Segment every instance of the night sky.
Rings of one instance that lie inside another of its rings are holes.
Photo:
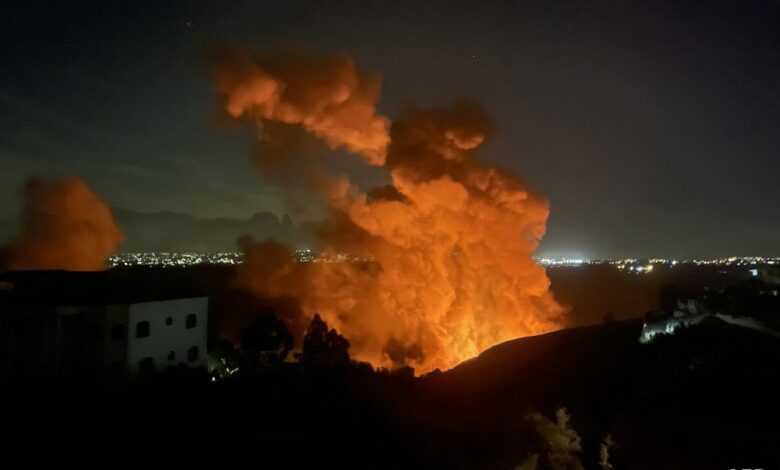
[[[259,211],[286,212],[279,190],[257,178],[248,160],[251,135],[221,124],[204,51],[219,44],[259,53],[290,49],[317,52],[347,51],[362,68],[380,71],[385,76],[380,111],[393,118],[403,104],[434,105],[465,95],[483,103],[498,123],[498,135],[481,150],[486,160],[518,172],[551,199],[551,217],[539,254],[595,257],[648,256],[703,257],[780,254],[780,9],[778,1],[688,2],[632,1],[422,2],[300,2],[286,0],[242,2],[63,2],[53,5],[29,1],[4,3],[0,17],[0,163],[0,228],[5,236],[13,231],[21,202],[20,189],[26,177],[74,174],[83,177],[111,206],[142,212],[173,211],[204,217],[247,218]]]

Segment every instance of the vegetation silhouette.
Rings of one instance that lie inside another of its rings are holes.
[[[293,345],[293,337],[284,324],[276,316],[273,311],[267,309],[257,313],[254,320],[240,331],[241,363],[243,367],[252,369],[258,367],[261,363],[276,364],[284,361]]]
[[[105,390],[82,384],[2,383],[0,417],[11,431],[0,443],[9,464],[102,466],[122,455],[124,465],[147,465],[151,459],[162,465],[229,466],[267,468],[452,468],[456,469],[567,468],[714,468],[724,465],[780,461],[777,396],[780,391],[780,342],[773,337],[713,319],[656,338],[649,344],[639,344],[642,319],[577,328],[505,342],[452,369],[415,377],[412,368],[380,369],[350,359],[350,342],[316,315],[296,345],[286,325],[268,309],[255,309],[253,319],[236,333],[237,344],[224,339],[212,341],[213,376],[202,370],[172,368],[143,381]],[[777,297],[758,294],[750,284],[702,294],[711,309],[737,314],[736,307],[747,301],[765,315],[778,312]]]

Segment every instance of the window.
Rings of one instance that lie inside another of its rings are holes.
[[[192,362],[193,361],[197,361],[199,356],[199,350],[197,346],[192,346],[188,351],[188,360]]]
[[[126,335],[126,330],[125,325],[117,323],[113,323],[111,327],[110,332],[110,337],[112,341],[121,341],[125,339]]]
[[[142,374],[149,374],[153,373],[155,369],[154,362],[153,358],[148,357],[143,359],[139,363],[139,372]]]
[[[166,318],[166,325],[170,326],[171,325],[173,324],[173,318],[169,316],[169,317]]]
[[[175,360],[176,356],[175,352],[174,351],[170,351],[168,354],[168,360],[171,361]]]
[[[150,325],[148,321],[143,321],[136,324],[136,338],[142,338],[146,337],[150,335]]]
[[[186,318],[186,328],[189,329],[193,328],[197,326],[197,315],[195,314],[188,314]]]

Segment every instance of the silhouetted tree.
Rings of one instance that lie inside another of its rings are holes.
[[[240,345],[242,357],[242,362],[245,367],[255,367],[263,361],[272,362],[283,362],[292,347],[293,340],[292,336],[284,324],[275,315],[271,310],[259,312],[253,321],[240,331]]]
[[[350,359],[348,350],[350,345],[348,340],[342,336],[334,329],[329,329],[327,323],[322,320],[318,313],[314,317],[306,330],[303,342],[303,350],[302,361],[304,366],[318,368],[322,367],[329,368],[337,368],[349,365]]]
[[[218,363],[217,368],[219,372],[219,375],[225,376],[230,375],[239,368],[241,357],[239,352],[231,341],[227,339],[221,339],[216,345],[214,349],[214,355]]]

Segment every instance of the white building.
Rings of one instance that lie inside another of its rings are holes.
[[[115,383],[156,372],[161,372],[172,366],[207,367],[208,297],[191,289],[160,288],[154,279],[129,282],[118,273],[22,272],[1,275],[9,286],[0,296],[0,361],[7,366],[9,377],[23,381],[61,381],[81,383]]]
[[[676,307],[672,312],[657,312],[645,318],[642,331],[640,338],[640,342],[644,344],[651,342],[656,335],[661,334],[673,334],[679,327],[692,326],[698,324],[709,315],[703,309],[694,299],[689,299],[685,300],[678,300]]]
[[[163,370],[169,366],[182,365],[193,367],[206,366],[207,346],[207,320],[208,298],[202,297],[140,303],[129,305],[127,315],[127,344],[126,355],[127,373],[132,376],[140,372],[147,372]]]

